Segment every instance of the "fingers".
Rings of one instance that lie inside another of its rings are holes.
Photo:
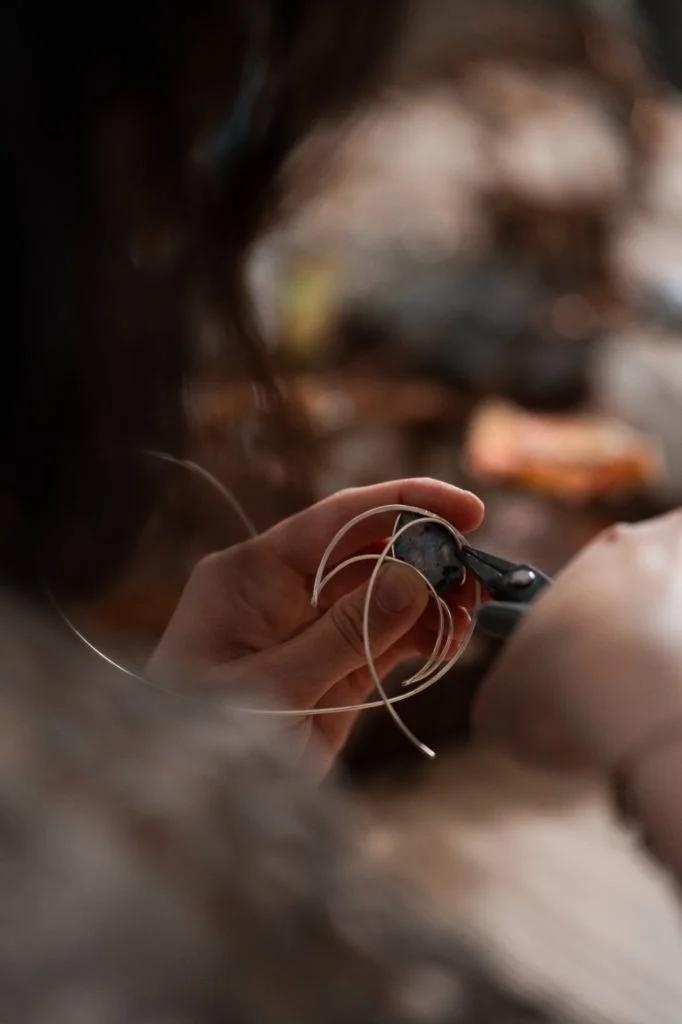
[[[373,683],[366,672],[358,672],[334,685],[331,689],[317,704],[318,708],[350,707],[362,704],[368,700],[374,688]],[[346,712],[319,716],[316,720],[316,726],[331,751],[335,754],[344,746],[358,717],[361,712]],[[384,659],[380,657],[377,667],[382,677],[391,669],[382,664]]]
[[[363,617],[367,586],[365,585],[344,597],[316,622],[298,636],[276,648],[248,658],[254,673],[281,681],[286,690],[280,693],[289,706],[303,709],[315,706],[334,685],[365,666],[367,662],[363,636]],[[424,612],[428,596],[427,589],[414,571],[400,565],[388,565],[380,574],[370,612],[369,629],[372,653],[377,660],[405,637]]]
[[[318,709],[358,706],[369,700],[375,689],[374,684],[368,672],[360,670],[336,684],[317,703]],[[343,747],[360,713],[359,711],[318,716],[316,720],[317,727],[329,749],[335,754]],[[400,642],[378,658],[375,663],[379,678],[383,680],[393,669],[419,653],[418,647],[411,643]]]
[[[376,563],[368,560],[350,565],[338,573],[325,587],[320,596],[320,606],[324,608],[330,607],[347,594],[360,587],[369,580]],[[459,608],[474,609],[476,605],[477,587],[473,577],[469,574],[463,584],[444,595],[445,601],[452,612]],[[425,614],[437,629],[438,614],[434,600],[432,599]]]
[[[441,624],[438,607],[429,591],[429,598],[426,608],[416,624],[390,652],[395,655],[394,664],[414,655],[431,656]],[[470,614],[476,607],[477,586],[473,577],[468,576],[464,584],[445,595],[445,601],[452,615],[454,632],[453,643],[449,646],[450,657],[454,652],[459,642],[468,629],[470,622]],[[338,574],[323,590],[319,607],[323,609],[330,608],[345,596],[367,583],[376,565],[369,561],[351,565]],[[447,621],[443,621],[442,628],[447,630]]]
[[[304,576],[314,574],[327,547],[338,531],[356,516],[384,505],[402,504],[420,507],[439,515],[463,532],[471,530],[480,524],[483,517],[483,504],[475,495],[439,481],[428,479],[414,479],[343,491],[280,524],[264,534],[262,540],[267,542],[282,560]],[[336,564],[374,541],[390,535],[396,517],[394,513],[368,518],[339,542],[331,565]]]

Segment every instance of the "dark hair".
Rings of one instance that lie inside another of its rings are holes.
[[[116,569],[133,542],[155,493],[148,473],[131,474],[131,463],[113,457],[151,446],[179,453],[188,435],[183,391],[196,365],[198,337],[205,324],[216,324],[233,374],[268,380],[243,281],[247,248],[277,209],[280,177],[288,156],[321,117],[340,115],[372,87],[401,19],[403,0],[120,0],[116,3],[43,5],[31,0],[13,0],[0,11],[2,142],[0,149],[0,219],[4,252],[2,286],[3,350],[0,401],[0,567],[21,581],[39,572],[72,587],[93,585]],[[282,403],[271,386],[271,403]]]
[[[72,647],[65,649],[31,617],[0,601],[0,1017],[7,1022],[146,1024],[170,1020],[195,1024],[547,1024],[559,1018],[527,1006],[463,944],[422,914],[399,889],[375,874],[354,843],[355,822],[334,796],[292,763],[260,719],[244,719],[216,703],[180,702],[96,667]]]

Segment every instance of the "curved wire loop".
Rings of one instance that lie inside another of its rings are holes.
[[[368,671],[380,699],[345,706],[303,709],[252,708],[235,706],[234,710],[255,715],[294,717],[355,713],[370,709],[385,708],[404,735],[421,753],[430,758],[435,757],[435,752],[419,740],[399,715],[395,705],[413,698],[429,689],[450,672],[465,652],[475,630],[475,613],[462,639],[456,640],[453,616],[447,604],[420,570],[395,558],[395,542],[411,529],[428,524],[437,525],[447,530],[461,549],[465,539],[451,523],[425,509],[406,505],[396,504],[375,508],[352,518],[334,537],[323,554],[313,584],[311,599],[312,607],[318,607],[321,595],[327,585],[348,567],[363,562],[373,562],[363,610],[363,639]],[[421,577],[438,612],[438,627],[433,650],[423,666],[402,684],[405,692],[389,696],[378,673],[372,647],[370,617],[375,588],[383,567],[391,562],[406,565]],[[339,542],[359,523],[369,518],[391,512],[397,514],[394,529],[381,554],[365,554],[353,556],[328,568]],[[215,489],[238,517],[250,538],[257,536],[257,531],[235,496],[211,473],[196,463],[161,452],[146,449],[142,454],[177,466],[199,477]],[[117,671],[164,692],[163,686],[120,663],[98,647],[72,622],[55,598],[50,589],[46,587],[51,602],[67,627],[85,647]],[[481,587],[476,580],[475,611],[481,603]],[[400,518],[407,513],[415,517],[401,527]],[[188,700],[207,700],[190,694],[180,694]]]

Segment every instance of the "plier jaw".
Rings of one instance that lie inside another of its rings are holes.
[[[399,516],[398,527],[406,526],[411,520],[415,522],[415,529],[401,535],[394,545],[394,556],[412,565],[424,574],[439,595],[443,596],[463,583],[467,572],[477,579],[489,600],[481,605],[477,618],[480,628],[491,635],[501,637],[510,635],[535,598],[552,583],[551,578],[532,566],[510,562],[466,544],[460,544],[444,526],[436,523],[416,523],[420,516],[410,513]]]
[[[458,552],[458,562],[476,578],[493,601],[518,604],[528,604],[534,600],[542,590],[551,585],[552,579],[533,566],[510,562],[465,544]]]
[[[478,580],[490,599],[481,604],[477,613],[477,625],[482,632],[500,640],[506,640],[512,635],[526,616],[538,595],[553,582],[551,578],[533,566],[510,562],[464,544],[458,554],[462,565]]]

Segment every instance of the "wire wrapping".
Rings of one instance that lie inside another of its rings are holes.
[[[474,614],[463,637],[456,640],[454,622],[451,610],[432,584],[418,568],[397,558],[395,554],[395,542],[411,529],[428,524],[437,525],[447,530],[461,549],[465,539],[454,526],[428,510],[413,506],[395,504],[375,508],[353,518],[335,535],[322,556],[312,588],[311,603],[317,608],[325,587],[348,567],[363,562],[374,562],[367,588],[363,612],[363,642],[368,671],[380,699],[345,706],[301,709],[283,708],[254,708],[235,706],[234,710],[255,715],[304,718],[312,716],[355,713],[372,709],[385,708],[404,735],[421,753],[430,758],[435,757],[435,752],[419,740],[396,711],[395,705],[415,697],[429,689],[450,672],[465,652],[475,629],[475,612],[482,601],[480,584],[475,580],[475,601]],[[370,617],[375,588],[382,568],[392,562],[407,566],[423,580],[438,611],[439,623],[433,650],[420,670],[403,682],[404,693],[389,696],[378,673],[372,648]],[[327,570],[339,542],[356,526],[369,518],[392,512],[397,514],[393,532],[380,554],[365,554],[352,556]],[[257,537],[257,531],[233,494],[207,470],[192,461],[147,449],[141,454],[178,466],[201,478],[217,491],[238,517],[250,537]],[[128,676],[162,691],[165,687],[119,662],[95,645],[69,618],[50,590],[45,587],[56,610],[68,628],[85,647],[112,667]],[[406,513],[416,518],[401,526],[400,519]],[[208,698],[187,694],[180,695],[190,700],[204,700]],[[450,654],[454,643],[456,651]]]
[[[457,644],[457,649],[453,655],[449,656],[455,637],[454,621],[449,607],[437,593],[433,585],[419,569],[395,557],[395,542],[410,530],[420,525],[431,524],[441,526],[449,532],[460,549],[465,540],[456,528],[439,516],[419,507],[397,504],[376,508],[353,518],[333,538],[322,557],[313,586],[312,603],[317,606],[323,589],[335,576],[351,565],[370,560],[375,563],[366,593],[363,614],[363,640],[368,669],[374,685],[380,697],[381,702],[370,702],[350,708],[333,710],[357,711],[383,705],[406,737],[413,745],[429,758],[435,757],[435,752],[419,740],[406,724],[395,709],[394,704],[423,692],[444,677],[462,657],[475,630],[475,617],[471,619],[465,636]],[[439,612],[439,626],[433,650],[423,668],[402,683],[405,689],[412,687],[407,694],[389,697],[378,674],[372,649],[370,630],[370,614],[375,587],[382,568],[387,562],[398,562],[409,567],[423,580]],[[325,570],[336,546],[353,527],[366,519],[395,511],[397,517],[393,532],[380,555],[366,555],[354,556],[342,562],[325,575]],[[400,519],[406,513],[417,517],[400,527]],[[476,580],[476,607],[481,601],[480,586]]]

